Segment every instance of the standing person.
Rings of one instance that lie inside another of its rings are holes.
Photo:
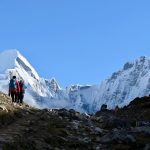
[[[17,90],[18,92],[17,87],[18,89],[17,83],[16,76],[13,76],[11,80],[10,79],[9,88],[9,96],[11,96],[12,100],[12,102],[16,102],[17,100]]]
[[[16,102],[19,103],[19,99],[20,91],[20,85],[19,81],[16,80]]]
[[[20,103],[23,103],[23,100],[25,92],[25,88],[26,88],[24,84],[24,81],[22,80],[20,80],[19,85],[20,85],[20,89],[19,100]]]

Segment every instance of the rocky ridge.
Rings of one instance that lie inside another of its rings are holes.
[[[95,115],[83,114],[79,113],[72,109],[68,110],[64,109],[44,109],[42,110],[31,107],[25,104],[21,105],[17,104],[12,104],[10,98],[6,95],[0,92],[0,149],[7,150],[48,150],[71,150],[69,149],[78,150],[83,149],[98,150],[114,150],[118,149],[127,150],[132,149],[150,150],[150,97],[137,98],[134,100],[127,106],[121,109],[117,107],[115,110],[105,110],[97,112]]]

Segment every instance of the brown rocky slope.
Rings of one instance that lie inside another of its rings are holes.
[[[137,98],[131,102],[128,106],[121,109],[117,108],[116,110],[106,110],[97,112],[95,115],[90,115],[82,114],[73,110],[64,110],[66,109],[54,110],[46,109],[42,110],[36,109],[24,104],[25,105],[12,104],[10,98],[4,94],[0,92],[0,149],[7,150],[81,150],[87,149],[94,150],[135,150],[133,149],[150,150],[150,97]]]

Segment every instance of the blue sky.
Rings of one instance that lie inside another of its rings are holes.
[[[0,51],[7,49],[18,49],[29,61],[41,76],[47,78],[55,77],[57,79],[61,86],[65,87],[75,83],[86,84],[95,84],[108,77],[115,71],[121,68],[126,61],[135,59],[140,56],[143,55],[150,57],[150,1],[148,0],[69,0],[0,0]]]

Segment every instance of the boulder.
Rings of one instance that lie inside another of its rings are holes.
[[[116,132],[113,131],[105,135],[101,138],[101,142],[104,143],[121,143],[119,144],[123,143],[127,144],[131,144],[136,142],[135,138],[131,135],[125,132],[118,131]]]

